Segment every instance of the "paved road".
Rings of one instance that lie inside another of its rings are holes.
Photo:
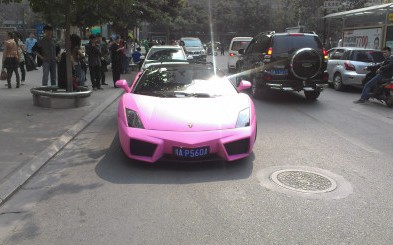
[[[106,73],[106,80],[111,86],[103,86],[105,89],[101,91],[95,91],[90,98],[90,104],[84,107],[71,109],[50,109],[33,106],[33,100],[30,91],[31,88],[41,86],[42,70],[40,67],[38,70],[27,72],[25,85],[17,89],[15,88],[16,80],[14,73],[12,80],[12,89],[8,89],[5,81],[1,81],[0,86],[0,144],[2,149],[0,153],[0,204],[3,202],[39,168],[54,155],[98,115],[103,110],[111,103],[118,98],[123,91],[113,88],[113,84],[110,71]],[[2,57],[2,52],[0,52],[0,61]],[[122,77],[127,78],[127,74]],[[134,76],[130,74],[128,76]]]
[[[0,240],[4,244],[340,244],[391,244],[393,223],[392,201],[393,143],[393,111],[378,103],[357,106],[351,102],[359,96],[359,90],[340,92],[328,88],[315,103],[307,102],[302,94],[292,93],[282,94],[276,93],[262,100],[255,100],[258,118],[258,136],[253,155],[246,159],[232,164],[217,162],[206,164],[177,164],[165,163],[154,165],[137,163],[126,158],[121,151],[118,141],[116,125],[116,102],[111,105],[57,155],[15,195],[0,208]],[[318,190],[327,180],[337,184],[334,190],[320,193],[302,192],[300,187],[309,187]],[[272,173],[287,170],[283,175],[275,175],[284,182],[289,181],[299,188],[295,191],[284,188],[272,182]],[[226,63],[224,57],[218,57],[220,66]],[[307,177],[296,175],[296,170]]]

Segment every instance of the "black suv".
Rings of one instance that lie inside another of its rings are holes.
[[[250,43],[246,49],[239,50],[241,57],[237,63],[237,69],[239,73],[240,79],[244,77],[252,82],[252,87],[251,91],[253,96],[257,98],[266,93],[271,89],[276,89],[284,91],[304,91],[305,95],[308,100],[316,100],[322,90],[328,86],[328,76],[326,71],[327,63],[327,54],[318,36],[313,33],[276,33],[262,33],[257,35]]]

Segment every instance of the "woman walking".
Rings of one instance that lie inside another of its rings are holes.
[[[22,37],[20,33],[15,32],[14,35],[16,44],[18,45],[19,64],[19,66],[21,73],[21,84],[24,85],[26,73],[25,66],[25,59],[24,54],[26,53],[26,49],[24,44],[22,40]]]
[[[19,61],[18,46],[14,40],[14,36],[12,32],[8,32],[7,34],[9,39],[4,42],[4,49],[2,61],[3,67],[6,68],[7,72],[7,84],[9,89],[12,88],[11,83],[12,73],[15,72],[16,76],[16,88],[20,88],[20,79],[18,71],[19,65]]]

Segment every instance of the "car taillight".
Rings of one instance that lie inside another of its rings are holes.
[[[327,72],[324,72],[323,77],[323,81],[326,82],[328,81],[329,75]]]
[[[349,62],[345,62],[344,65],[345,70],[352,71],[356,71],[356,69],[354,65]]]
[[[263,80],[267,81],[272,80],[272,76],[270,74],[266,73],[263,75]]]
[[[328,54],[326,50],[326,49],[323,48],[323,55],[325,60],[329,59],[328,58]]]
[[[232,57],[236,56],[236,54],[234,53],[229,53],[229,56]]]
[[[268,50],[267,55],[272,55],[272,51],[273,51],[271,46]]]
[[[385,88],[393,90],[393,83],[391,83],[387,85],[386,84]]]

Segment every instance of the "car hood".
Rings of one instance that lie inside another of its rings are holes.
[[[230,96],[223,96],[211,98],[198,98],[194,97],[182,98],[164,98],[133,94],[128,94],[124,95],[124,107],[137,111],[143,124],[145,129],[154,130],[191,132],[217,130],[235,128],[239,112],[244,109],[250,107],[250,98],[246,95],[241,93]]]

